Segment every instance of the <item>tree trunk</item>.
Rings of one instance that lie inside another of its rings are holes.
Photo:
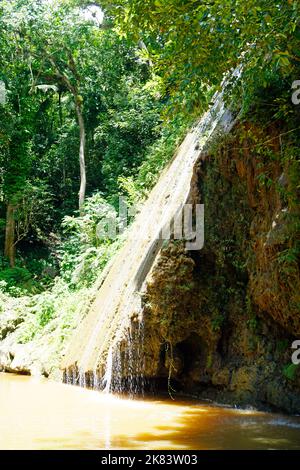
[[[7,207],[6,222],[5,238],[5,242],[4,255],[9,259],[10,265],[13,268],[15,265],[15,213],[16,207],[13,205],[9,203]]]
[[[78,103],[78,97],[75,97],[76,103],[75,102],[76,110],[80,131],[80,147],[79,151],[80,173],[80,179],[79,202],[79,207],[80,215],[83,215],[83,206],[85,198],[86,186],[86,179],[85,156],[85,145],[86,139],[85,126],[80,103]]]
[[[80,215],[83,215],[83,207],[85,198],[86,186],[85,152],[86,136],[84,119],[82,113],[82,99],[78,91],[78,86],[72,84],[68,77],[65,73],[60,70],[60,68],[55,61],[53,57],[46,52],[46,55],[54,69],[58,78],[63,81],[67,88],[72,94],[74,98],[77,117],[80,130],[80,147],[79,151],[80,173],[79,207]],[[69,56],[68,69],[72,72],[73,76],[76,80],[77,84],[81,83],[80,82],[80,77],[76,69],[75,63],[71,53],[67,51]]]

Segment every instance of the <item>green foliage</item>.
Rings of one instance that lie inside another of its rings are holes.
[[[11,268],[7,267],[7,268],[0,270],[0,289],[4,292],[8,292],[11,296],[18,297],[29,293],[33,294],[37,293],[40,289],[39,285],[34,279],[31,273],[26,268],[22,267],[17,267]]]
[[[141,164],[149,153],[149,148],[154,140],[159,139],[162,132],[160,128],[162,124],[160,116],[160,103],[153,97],[151,88],[141,88],[136,85],[136,79],[126,77],[125,81],[119,84],[119,94],[116,98],[117,107],[110,108],[100,115],[101,124],[95,130],[95,145],[102,149],[103,157],[101,175],[102,179],[105,183],[104,190],[107,195],[117,194],[119,191],[119,181],[130,178],[138,172]]]
[[[74,87],[80,100],[87,131],[87,178],[89,194],[100,190],[113,200],[119,192],[118,178],[129,177],[136,174],[141,163],[145,158],[148,148],[161,134],[160,123],[161,99],[147,63],[139,59],[136,46],[120,38],[109,28],[101,29],[92,21],[85,18],[83,12],[65,3],[60,5],[47,2],[37,4],[33,0],[1,2],[2,13],[0,41],[3,47],[0,63],[1,67],[0,77],[5,83],[7,91],[7,103],[0,106],[0,139],[2,176],[0,183],[2,205],[0,209],[4,215],[5,207],[9,202],[17,207],[17,217],[22,239],[46,240],[48,232],[58,231],[63,217],[73,212],[77,205],[77,194],[79,183],[78,152],[78,135],[74,101],[69,91]],[[67,87],[61,75],[69,77],[71,87]]]
[[[18,298],[16,304],[15,299],[6,294],[0,294],[0,320],[1,318],[1,312],[14,311],[20,320],[20,325],[14,334],[16,342],[23,344],[34,340],[42,342],[41,347],[45,341],[53,340],[55,345],[54,356],[59,359],[60,355],[63,350],[65,339],[69,337],[88,307],[95,293],[94,289],[87,289],[83,288],[75,292],[62,280],[57,279],[51,290],[33,296]]]
[[[38,314],[38,322],[42,328],[46,325],[53,319],[55,312],[56,307],[53,301],[54,299],[49,300],[51,301],[45,301],[44,299],[42,303],[38,303],[36,307]]]
[[[225,315],[220,312],[215,312],[212,317],[212,321],[211,322],[213,331],[218,332],[216,331],[220,331],[225,321]]]
[[[297,269],[297,267],[300,255],[300,243],[296,243],[296,245],[286,249],[280,252],[277,257],[278,262],[285,268],[289,267],[291,270],[294,265],[294,269]]]
[[[17,283],[18,284],[27,282],[31,277],[30,272],[24,268],[14,267],[16,268],[9,268],[1,271],[0,274],[0,279],[1,281],[5,281],[9,286],[13,285]]]
[[[107,202],[116,203],[119,194],[130,190],[127,182],[132,181],[132,201],[143,198],[144,192],[135,182],[143,161],[154,159],[153,143],[161,141],[161,165],[151,164],[152,179],[146,185],[148,190],[165,162],[171,157],[173,143],[164,144],[166,133],[161,115],[163,103],[158,82],[148,62],[140,57],[137,45],[119,37],[110,27],[102,28],[69,2],[36,2],[32,0],[1,1],[0,10],[0,79],[5,82],[8,100],[0,108],[0,239],[3,246],[7,227],[6,210],[9,204],[14,206],[14,241],[17,251],[15,267],[10,269],[7,260],[3,259],[0,277],[0,315],[14,315],[23,320],[13,334],[15,342],[45,341],[55,344],[54,355],[58,357],[65,341],[88,307],[94,293],[95,281],[122,242],[122,238],[97,237],[97,226],[108,216],[116,217],[116,224],[120,223],[117,212]],[[86,126],[87,195],[83,215],[76,214],[79,182],[78,151],[79,139],[72,87],[76,90],[76,98],[80,104]],[[61,76],[69,78],[69,87]]]
[[[206,368],[209,369],[211,368],[213,363],[213,359],[212,354],[209,353],[207,356],[206,363]]]
[[[178,117],[171,120],[162,127],[161,136],[151,145],[146,150],[145,157],[138,170],[135,177],[123,178],[119,179],[121,188],[125,190],[126,193],[133,202],[137,201],[146,197],[148,193],[156,183],[161,172],[174,155],[176,148],[181,142],[183,137],[191,123],[191,119],[180,115]]]
[[[63,228],[64,240],[59,250],[61,275],[71,286],[81,287],[83,285],[87,286],[94,282],[101,271],[107,262],[115,252],[119,244],[119,240],[107,237],[103,238],[96,230],[100,223],[106,220],[112,219],[116,221],[116,227],[118,224],[118,220],[116,212],[112,206],[108,204],[101,194],[97,193],[86,200],[85,205],[85,214],[82,216],[66,216],[63,220],[62,224]]]
[[[116,20],[116,28],[120,34],[143,40],[146,46],[145,53],[151,58],[163,80],[163,87],[165,95],[171,96],[174,108],[190,113],[207,105],[207,92],[220,84],[223,74],[243,60],[244,64],[243,77],[243,84],[237,95],[239,102],[242,95],[244,107],[249,109],[249,104],[255,90],[267,87],[276,75],[278,81],[295,72],[299,58],[299,2],[294,0],[277,3],[272,0],[251,0],[247,2],[240,0],[218,0],[210,3],[191,0],[182,1],[178,0],[165,1],[149,0],[104,0],[100,3]]]
[[[299,365],[297,365],[292,363],[287,365],[283,368],[283,374],[287,379],[291,381],[295,380]]]
[[[277,340],[277,350],[279,354],[283,354],[289,347],[290,345],[288,339]]]
[[[256,331],[258,327],[259,324],[258,319],[256,316],[252,316],[247,322],[247,324],[252,331]]]

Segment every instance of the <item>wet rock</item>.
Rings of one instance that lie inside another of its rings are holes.
[[[284,259],[291,233],[290,216],[285,200],[283,205],[277,184],[267,188],[259,183],[264,171],[272,181],[277,181],[282,188],[289,187],[286,169],[279,166],[277,159],[266,165],[250,147],[247,139],[243,143],[243,132],[261,136],[262,131],[247,123],[241,133],[238,125],[235,137],[221,145],[211,158],[208,151],[198,167],[200,200],[205,204],[205,245],[202,251],[187,253],[179,242],[173,242],[163,248],[157,263],[152,271],[145,294],[144,328],[145,377],[166,387],[167,381],[162,379],[167,377],[170,365],[170,357],[165,352],[165,345],[172,346],[174,353],[174,366],[171,376],[182,392],[191,393],[203,397],[243,405],[268,406],[294,413],[300,411],[298,378],[290,382],[284,378],[283,369],[291,360],[290,344],[300,333],[300,316],[296,306],[299,301],[300,282],[297,269],[284,270],[288,262]],[[272,138],[272,150],[280,152],[280,145]],[[267,129],[272,137],[278,134],[278,129]],[[268,133],[262,140],[268,140]]]
[[[214,372],[212,375],[212,384],[215,386],[219,386],[226,387],[229,385],[231,377],[231,373],[229,368],[224,368],[219,371]]]
[[[257,372],[256,367],[244,366],[232,372],[232,377],[230,383],[229,389],[232,391],[246,391],[256,395]]]

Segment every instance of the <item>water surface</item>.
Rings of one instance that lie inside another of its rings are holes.
[[[300,449],[300,418],[247,410],[239,410],[187,401],[157,400],[129,400],[43,379],[0,373],[0,449],[183,449]]]

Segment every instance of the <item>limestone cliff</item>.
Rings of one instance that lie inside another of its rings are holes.
[[[230,135],[224,138],[206,155],[202,155],[195,170],[197,181],[192,202],[203,202],[205,206],[205,247],[200,251],[186,252],[181,241],[173,241],[164,245],[143,296],[144,309],[143,324],[144,371],[146,387],[161,391],[190,393],[199,397],[243,405],[269,406],[295,413],[300,411],[300,370],[291,361],[293,339],[300,338],[299,296],[300,292],[299,269],[297,254],[299,236],[298,171],[293,159],[283,157],[283,153],[295,151],[294,142],[280,125],[258,128],[250,122],[236,125]],[[124,340],[122,350],[128,348],[128,341]],[[134,349],[134,343],[129,346]]]

